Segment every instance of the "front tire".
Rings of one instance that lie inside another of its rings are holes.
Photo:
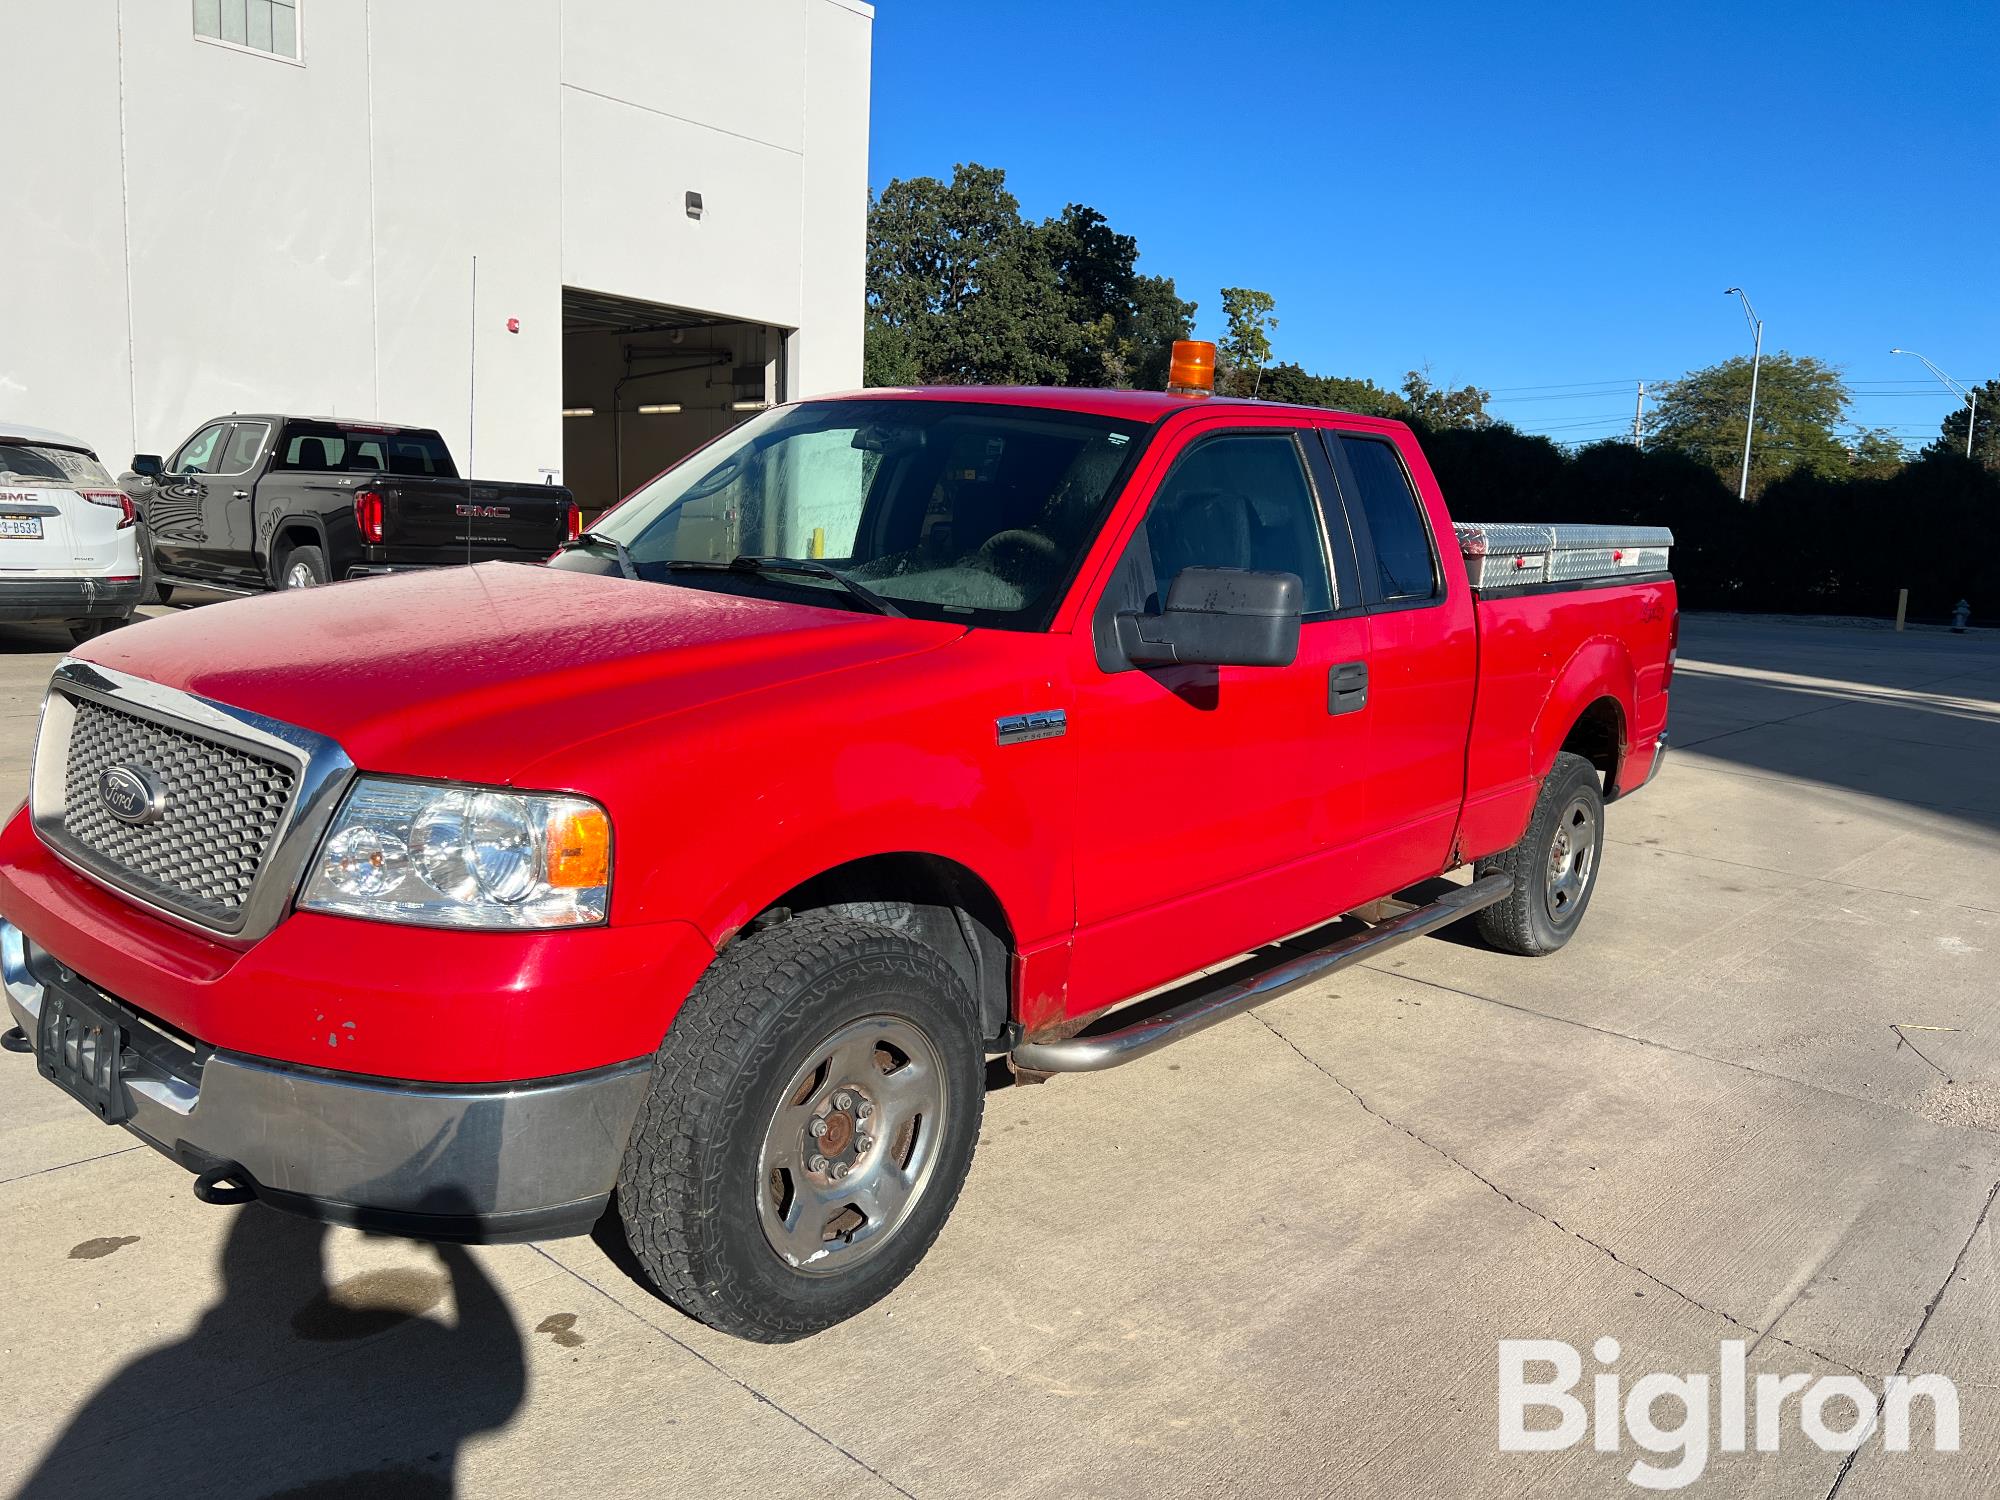
[[[1475,874],[1508,873],[1516,883],[1508,898],[1479,912],[1476,922],[1483,937],[1497,949],[1526,956],[1540,956],[1559,950],[1574,934],[1588,908],[1601,862],[1604,828],[1604,802],[1597,768],[1581,756],[1560,752],[1541,790],[1526,834],[1514,847],[1478,864]]]
[[[815,913],[738,940],[709,970],[680,1011],[655,1058],[652,1080],[618,1177],[618,1213],[630,1248],[668,1301],[717,1330],[762,1342],[795,1341],[855,1315],[890,1293],[922,1259],[949,1216],[971,1160],[983,1109],[984,1067],[972,999],[951,966],[934,949],[892,928]]]

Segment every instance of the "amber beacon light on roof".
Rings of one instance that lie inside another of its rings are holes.
[[[1181,340],[1173,342],[1167,385],[1168,393],[1205,396],[1213,393],[1215,376],[1216,346],[1211,341]]]

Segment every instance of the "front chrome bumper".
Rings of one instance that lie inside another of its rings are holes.
[[[334,1222],[435,1238],[481,1240],[541,1238],[586,1231],[604,1209],[646,1087],[650,1065],[643,1060],[555,1079],[478,1086],[405,1083],[280,1064],[194,1045],[172,1036],[30,944],[14,924],[0,919],[0,976],[14,1022],[35,1042],[48,992],[57,987],[113,1007],[149,1045],[128,1047],[123,1083],[132,1111],[124,1126],[193,1172],[217,1172],[275,1206]]]

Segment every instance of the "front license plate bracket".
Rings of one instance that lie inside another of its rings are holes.
[[[37,1030],[37,1071],[91,1109],[106,1123],[121,1124],[134,1112],[123,1082],[123,1056],[126,1040],[125,1029],[115,1013],[84,998],[49,988]]]

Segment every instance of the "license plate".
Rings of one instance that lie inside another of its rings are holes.
[[[125,1041],[124,1029],[114,1012],[78,995],[47,989],[38,1029],[37,1063],[39,1072],[79,1100],[107,1123],[118,1124],[130,1117],[132,1109],[122,1082],[122,1057]]]
[[[43,535],[42,517],[29,515],[0,515],[0,538],[42,539]]]

